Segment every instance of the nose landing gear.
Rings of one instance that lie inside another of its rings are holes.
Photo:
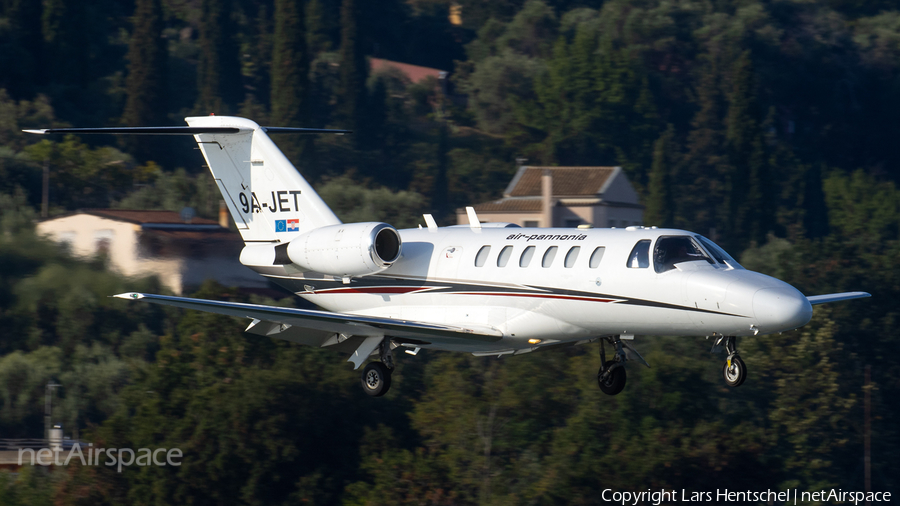
[[[727,385],[734,388],[743,384],[747,376],[747,369],[736,348],[736,336],[720,336],[717,340],[713,347],[713,351],[719,346],[724,346],[725,350],[728,355],[725,363],[723,367],[723,377]]]

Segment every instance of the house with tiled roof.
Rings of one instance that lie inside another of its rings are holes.
[[[189,209],[180,213],[170,211],[109,209],[88,209],[40,221],[36,228],[38,233],[56,242],[65,244],[74,255],[85,258],[105,255],[111,268],[126,276],[157,276],[165,287],[179,295],[198,287],[207,279],[213,279],[224,285],[263,290],[268,286],[266,280],[239,262],[239,257],[244,244],[239,235],[229,230],[228,215],[222,214],[219,221],[195,217]]]
[[[443,70],[415,65],[394,61],[377,58],[369,58],[370,71],[373,73],[385,72],[391,70],[399,71],[410,83],[418,83],[430,77],[439,80],[446,79],[448,72]]]
[[[569,167],[521,166],[505,190],[501,199],[473,206],[480,221],[513,223],[525,227],[576,227],[580,226],[605,227],[624,227],[643,224],[643,208],[634,189],[621,167]],[[457,220],[458,224],[468,224],[468,218],[464,209],[457,209]]]

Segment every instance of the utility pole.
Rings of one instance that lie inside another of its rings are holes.
[[[43,165],[43,176],[42,195],[41,218],[44,219],[48,218],[49,204],[49,159],[45,157]]]
[[[865,409],[864,436],[864,472],[865,490],[868,498],[868,493],[871,492],[871,392],[871,365],[865,365],[865,372],[864,399]],[[871,502],[867,499],[866,504],[870,506]]]
[[[52,404],[52,390],[61,386],[60,384],[49,382],[47,383],[45,391],[45,438],[48,442],[48,446],[49,444],[51,424]]]

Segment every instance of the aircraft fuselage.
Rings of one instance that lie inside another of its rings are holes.
[[[400,230],[403,254],[389,269],[375,275],[345,279],[301,271],[292,265],[266,267],[259,272],[305,299],[331,311],[404,320],[429,321],[472,328],[491,328],[503,333],[502,340],[488,345],[435,340],[420,347],[473,352],[529,351],[543,346],[613,335],[743,336],[775,333],[800,327],[810,320],[813,309],[805,296],[785,282],[743,268],[725,254],[722,262],[700,236],[681,230],[634,227],[623,229],[539,229],[486,227],[481,229],[464,226]],[[664,267],[657,245],[663,237],[675,242],[691,241],[699,253]],[[646,245],[644,253],[634,251]]]

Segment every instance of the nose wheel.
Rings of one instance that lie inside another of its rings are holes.
[[[611,395],[616,395],[624,389],[627,377],[626,370],[624,365],[627,359],[625,351],[619,336],[614,336],[611,338],[600,338],[601,367],[598,372],[597,379],[599,387],[604,394]],[[608,341],[615,346],[616,350],[615,359],[608,361],[606,360],[605,347],[605,341]]]
[[[726,361],[726,362],[723,366],[723,376],[727,385],[731,387],[739,387],[745,380],[747,375],[746,371],[746,367],[742,359],[737,355]]]
[[[727,385],[733,388],[743,384],[747,376],[747,370],[746,366],[736,350],[736,337],[732,336],[724,337],[718,337],[713,349],[719,346],[724,346],[727,356],[726,362],[723,366],[723,377]]]

